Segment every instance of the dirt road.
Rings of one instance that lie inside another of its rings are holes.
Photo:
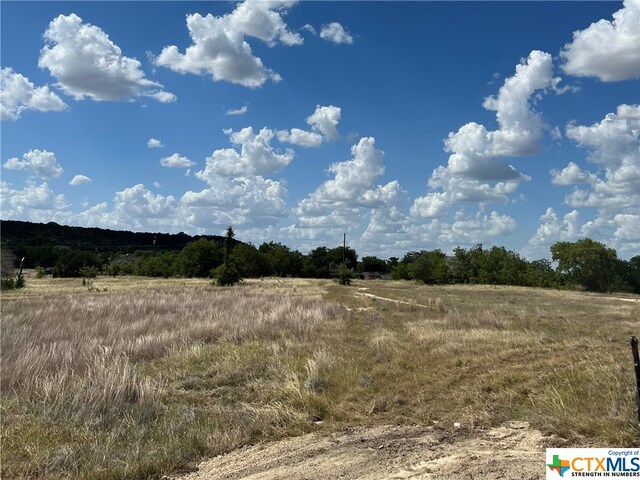
[[[240,479],[290,480],[317,479],[503,479],[533,480],[545,478],[544,436],[523,422],[510,422],[502,426],[484,431],[464,432],[464,428],[446,431],[414,426],[385,426],[369,428],[353,428],[329,435],[312,434],[263,445],[250,446],[204,462],[199,467],[199,471],[175,479],[186,480]]]

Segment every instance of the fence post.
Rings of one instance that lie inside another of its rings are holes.
[[[635,392],[638,427],[640,430],[640,357],[638,349],[638,340],[636,336],[630,336],[630,342],[632,351],[634,366],[636,382],[636,392]]]

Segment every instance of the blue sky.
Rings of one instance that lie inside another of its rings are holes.
[[[623,259],[640,252],[640,162],[638,152],[640,121],[640,0],[620,2],[303,2],[285,1],[208,2],[1,2],[2,128],[1,132],[2,218],[130,230],[220,234],[231,223],[241,240],[257,243],[274,240],[305,252],[320,245],[337,246],[344,231],[360,255],[399,256],[410,250],[501,244],[532,259],[549,256],[550,244],[589,236],[616,248]]]

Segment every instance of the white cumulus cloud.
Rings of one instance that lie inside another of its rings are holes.
[[[334,140],[340,137],[336,127],[340,121],[341,115],[341,108],[332,105],[326,106],[317,105],[314,113],[307,118],[306,122],[311,126],[312,130],[321,134],[329,140]]]
[[[196,163],[186,157],[181,155],[177,153],[175,153],[169,157],[165,157],[160,160],[160,164],[164,167],[171,168],[189,168],[195,165]]]
[[[533,50],[525,61],[516,66],[516,73],[511,77],[506,78],[497,95],[488,97],[482,102],[485,108],[496,112],[496,118],[499,126],[498,130],[488,131],[484,125],[471,122],[463,126],[455,133],[450,133],[444,143],[447,151],[451,153],[446,167],[440,166],[434,170],[429,180],[429,187],[436,191],[415,199],[411,212],[415,217],[432,218],[446,214],[448,207],[457,202],[507,202],[509,194],[514,193],[522,181],[531,179],[504,161],[503,157],[530,155],[536,153],[543,134],[544,125],[540,117],[530,106],[531,98],[535,93],[548,90],[561,80],[552,76],[552,57],[547,53]]]
[[[552,183],[558,185],[572,185],[582,183],[589,183],[596,180],[596,176],[590,172],[582,170],[575,162],[570,162],[567,166],[561,170],[551,170],[552,179]]]
[[[589,237],[616,249],[619,257],[628,258],[637,255],[640,248],[640,238],[637,233],[640,229],[640,215],[636,209],[623,213],[612,213],[607,210],[599,210],[593,218],[587,221],[581,220],[582,214],[576,208],[561,217],[550,206],[539,220],[539,224],[536,232],[523,249],[524,255],[530,258],[550,257],[550,246],[559,241],[575,241],[581,238]]]
[[[310,33],[313,35],[317,35],[317,31],[316,31],[315,27],[310,24],[305,24],[301,29]]]
[[[51,21],[44,35],[46,43],[41,50],[38,65],[42,68],[47,68],[58,81],[58,86],[67,94],[79,101],[87,97],[97,101],[110,101],[125,100],[142,96],[152,97],[161,102],[172,102],[176,100],[176,96],[161,89],[162,85],[146,78],[137,59],[124,56],[120,48],[110,40],[109,36],[97,26],[86,23],[77,15],[73,13],[67,16],[60,15]]]
[[[10,68],[2,68],[0,71],[0,119],[5,120],[17,120],[25,110],[48,111],[61,111],[66,109],[67,105],[54,93],[46,86],[36,87],[27,77],[15,72]]]
[[[500,215],[495,210],[488,215],[478,212],[474,219],[461,219],[454,222],[451,228],[451,236],[450,243],[456,243],[469,244],[477,242],[488,237],[498,237],[506,235],[515,231],[517,227],[516,221],[511,217],[507,215]]]
[[[277,137],[280,142],[284,142],[306,147],[318,147],[326,140],[335,140],[340,137],[336,129],[341,117],[341,108],[332,105],[328,106],[323,106],[317,105],[315,111],[306,120],[307,124],[311,127],[311,131],[294,128],[290,130],[281,130],[277,132]]]
[[[218,178],[213,181],[210,187],[199,192],[187,191],[181,199],[180,217],[184,219],[189,225],[202,228],[211,228],[212,224],[222,228],[231,224],[243,228],[264,227],[275,224],[289,213],[286,203],[287,191],[281,183],[275,180],[265,178],[258,176],[243,178]]]
[[[477,244],[483,244],[485,247],[496,243],[501,244],[502,238],[516,231],[517,227],[516,221],[508,215],[492,211],[488,215],[480,210],[471,215],[466,215],[462,209],[455,213],[453,221],[447,221],[441,218],[432,218],[423,223],[412,223],[405,226],[406,238],[399,243],[404,246],[404,251],[426,249],[441,249],[446,252],[451,250],[457,246],[470,247]]]
[[[8,159],[3,165],[4,168],[12,170],[22,170],[26,169],[34,171],[41,179],[48,180],[57,178],[62,174],[64,170],[58,163],[55,154],[46,150],[33,149],[24,154],[21,161],[15,157]]]
[[[275,134],[271,129],[263,128],[256,134],[250,126],[239,131],[225,130],[225,134],[229,136],[231,143],[240,147],[239,151],[233,148],[215,150],[212,155],[206,159],[206,164],[204,169],[196,173],[196,177],[207,182],[213,182],[218,177],[248,177],[256,175],[268,175],[278,172],[288,165],[294,158],[294,152],[290,149],[278,154],[273,148],[270,143]]]
[[[175,198],[170,195],[165,197],[159,194],[154,194],[147,189],[143,184],[138,184],[120,191],[116,192],[114,197],[115,211],[121,220],[130,219],[139,222],[146,219],[161,218],[166,218],[171,217],[175,209],[176,202]]]
[[[69,183],[69,185],[73,186],[77,186],[87,184],[91,182],[92,180],[88,177],[84,175],[75,175]]]
[[[68,210],[70,206],[64,195],[60,194],[56,195],[45,181],[40,185],[30,183],[21,190],[14,190],[9,183],[2,181],[0,184],[0,209],[4,218],[26,220],[38,222],[50,222],[57,213]]]
[[[539,217],[539,223],[536,232],[523,249],[522,253],[527,257],[531,259],[538,258],[546,258],[550,257],[549,250],[550,246],[559,241],[574,241],[578,239],[581,233],[580,221],[579,220],[580,215],[578,210],[574,210],[564,215],[561,219],[553,208],[549,207],[543,215]]]
[[[566,135],[580,146],[589,150],[587,160],[599,166],[603,172],[598,175],[583,171],[575,164],[571,163],[561,171],[552,171],[552,182],[559,185],[567,185],[587,182],[588,188],[577,188],[564,199],[572,207],[590,207],[615,209],[626,208],[637,208],[640,203],[640,105],[622,105],[618,106],[616,113],[610,113],[600,122],[590,126],[570,124],[567,128]]]
[[[154,61],[159,66],[163,66],[182,74],[210,75],[216,81],[227,81],[252,88],[261,86],[269,79],[276,81],[280,80],[280,75],[265,67],[261,59],[255,56],[246,38],[254,37],[273,47],[278,42],[289,46],[302,44],[303,40],[300,35],[289,30],[283,19],[283,14],[297,2],[289,0],[271,0],[269,1],[246,1],[238,4],[231,13],[218,17],[209,14],[205,16],[196,13],[187,16],[187,26],[192,43],[182,54],[175,45],[166,46]]]
[[[161,140],[153,138],[150,138],[147,143],[148,148],[163,148],[164,146]]]
[[[323,143],[323,138],[320,134],[303,130],[296,128],[292,128],[290,131],[284,130],[277,131],[277,137],[280,142],[285,143],[289,143],[305,147],[318,147]]]
[[[617,249],[619,255],[629,258],[637,255],[640,250],[640,235],[637,234],[640,229],[640,214],[636,213],[626,213],[624,214],[616,214],[613,219],[615,230],[611,238],[610,245]]]
[[[406,193],[396,180],[383,185],[376,184],[376,180],[384,174],[384,152],[375,147],[375,139],[371,137],[363,137],[351,149],[352,159],[330,165],[328,171],[334,177],[325,181],[319,187],[300,202],[294,212],[297,217],[296,223],[286,228],[287,235],[297,238],[319,241],[332,241],[341,231],[354,232],[361,223],[363,215],[370,213],[370,235],[376,230],[389,230],[400,226],[404,218],[399,209],[406,202]]]
[[[353,44],[353,38],[344,28],[340,23],[336,22],[332,22],[322,26],[321,30],[319,34],[321,38],[334,43],[339,44]]]
[[[230,109],[226,110],[225,115],[230,116],[236,116],[245,114],[248,110],[248,107],[249,106],[245,105],[237,109]]]
[[[375,179],[383,174],[385,169],[383,164],[384,152],[375,147],[375,139],[371,137],[365,137],[352,147],[352,159],[330,165],[328,171],[334,174],[334,178],[326,181],[314,192],[310,196],[308,200],[301,202],[300,209],[304,211],[316,203],[334,205],[341,202],[355,206],[361,203],[360,197],[367,191],[373,188]]]
[[[595,77],[605,82],[609,82],[640,78],[640,0],[624,0],[623,8],[613,13],[613,20],[602,19],[586,28],[573,33],[573,41],[565,45],[560,54],[565,62],[562,67],[566,74],[577,76]]]
[[[420,218],[438,218],[448,211],[449,207],[449,202],[447,194],[444,192],[432,192],[424,196],[416,198],[411,208],[410,212],[413,217]]]

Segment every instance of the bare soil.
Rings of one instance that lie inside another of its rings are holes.
[[[525,422],[509,422],[501,426],[486,430],[469,430],[464,427],[447,430],[416,426],[387,426],[350,428],[330,435],[315,433],[271,443],[246,447],[201,463],[197,471],[174,479],[187,480],[239,479],[285,479],[289,480],[318,479],[507,479],[529,480],[542,479],[545,475],[544,449],[553,439],[532,428]]]

